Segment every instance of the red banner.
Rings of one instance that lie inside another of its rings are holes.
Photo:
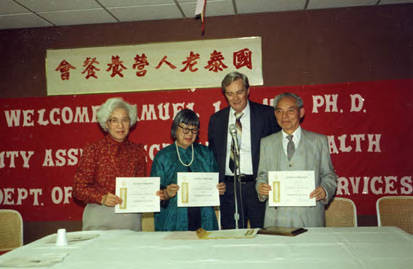
[[[137,104],[139,122],[130,135],[130,140],[145,145],[148,159],[148,170],[155,154],[161,149],[172,142],[170,135],[170,127],[174,115],[183,108],[190,108],[199,114],[201,121],[200,142],[206,144],[208,120],[211,114],[227,105],[220,89],[207,89],[91,95],[9,99],[0,99],[0,208],[12,208],[21,212],[25,221],[80,220],[83,207],[72,200],[72,188],[73,176],[84,144],[100,139],[103,135],[95,119],[96,108],[109,97],[121,96],[130,103]],[[364,82],[309,86],[273,87],[252,87],[250,99],[259,103],[270,104],[275,95],[287,91],[295,92],[303,98],[306,111],[303,128],[328,135],[333,163],[339,177],[338,181],[337,196],[349,197],[356,203],[358,215],[375,215],[375,202],[379,197],[387,195],[413,195],[413,167],[410,160],[413,132],[413,122],[410,117],[413,113],[413,80]]]

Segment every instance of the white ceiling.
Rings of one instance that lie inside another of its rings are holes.
[[[111,23],[131,21],[156,20],[187,18],[193,18],[197,0],[0,0],[0,29],[8,29],[73,25],[104,23]],[[357,6],[364,6],[409,3],[413,3],[413,0],[207,0],[206,17],[216,16],[266,12],[274,12],[292,10],[320,9]]]

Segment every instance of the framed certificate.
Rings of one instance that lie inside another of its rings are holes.
[[[160,177],[116,177],[116,195],[122,199],[122,203],[115,206],[115,213],[133,213],[156,212],[160,212],[160,197],[155,194],[160,188]]]
[[[219,206],[219,192],[217,188],[218,180],[218,173],[212,172],[178,172],[177,175],[177,183],[180,187],[177,194],[178,207],[191,207],[214,206]]]
[[[315,198],[310,199],[309,197],[311,192],[315,189],[315,176],[314,171],[309,171],[272,171],[268,172],[268,183],[271,187],[271,191],[269,193],[269,206],[315,206],[316,202]]]

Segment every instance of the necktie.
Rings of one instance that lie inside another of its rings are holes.
[[[240,120],[243,115],[243,113],[237,114],[236,112],[235,114],[236,120],[235,125],[237,130],[238,144],[238,149],[240,149],[241,142],[242,126],[241,122]],[[233,153],[234,149],[234,141],[232,141],[231,144],[231,149],[230,156],[229,167],[232,172],[234,172],[235,164],[236,161],[239,165],[239,157],[238,155],[238,160],[236,160],[235,161],[235,157]]]
[[[288,135],[287,137],[288,141],[287,148],[287,156],[289,161],[290,161],[295,151],[295,147],[294,143],[292,139],[293,139],[293,135]]]

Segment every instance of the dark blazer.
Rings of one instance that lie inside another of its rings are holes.
[[[251,147],[254,177],[258,176],[257,175],[260,152],[260,139],[280,130],[274,115],[274,109],[269,106],[256,103],[249,101],[250,110],[251,142]],[[229,106],[212,115],[209,122],[208,133],[209,147],[213,152],[219,167],[220,180],[223,180],[225,176],[226,151],[227,147],[228,123],[230,107]]]

